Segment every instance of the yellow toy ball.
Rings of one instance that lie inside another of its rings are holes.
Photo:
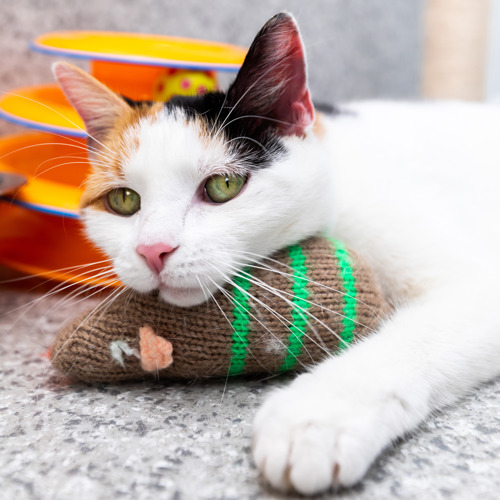
[[[207,71],[175,70],[173,73],[161,76],[155,81],[153,92],[154,99],[158,101],[167,101],[176,95],[202,95],[206,93],[217,89],[217,81],[215,72]]]

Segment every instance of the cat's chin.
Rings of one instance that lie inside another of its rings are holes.
[[[181,307],[189,307],[197,305],[206,301],[206,297],[201,288],[189,288],[173,287],[161,284],[159,288],[159,295],[164,301],[173,305]]]

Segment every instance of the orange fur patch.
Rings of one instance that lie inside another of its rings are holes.
[[[92,170],[86,181],[84,192],[80,201],[80,208],[85,208],[91,206],[96,210],[106,210],[102,197],[109,191],[117,187],[122,187],[123,173],[122,166],[127,157],[131,156],[139,147],[139,139],[133,132],[134,127],[142,120],[154,120],[164,107],[163,103],[155,103],[151,105],[144,105],[138,108],[132,108],[120,117],[109,132],[105,140],[94,155],[95,161],[91,160]]]

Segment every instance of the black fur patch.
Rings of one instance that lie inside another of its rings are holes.
[[[277,134],[274,122],[264,117],[260,117],[247,113],[241,114],[237,107],[233,108],[226,105],[226,94],[222,92],[213,92],[200,96],[175,96],[165,104],[166,109],[182,108],[189,119],[199,118],[206,121],[208,130],[212,131],[213,136],[221,133],[225,141],[239,158],[246,163],[249,169],[253,170],[267,167],[276,159],[284,156],[287,152],[281,137]]]
[[[213,136],[220,133],[236,155],[245,163],[250,170],[254,170],[267,167],[276,159],[285,156],[287,152],[281,137],[276,133],[273,120],[238,113],[237,107],[233,109],[225,105],[226,94],[222,92],[212,92],[198,96],[175,96],[164,104],[167,112],[182,109],[188,118],[193,120],[197,117],[206,121],[208,130],[212,131]],[[153,103],[145,101],[135,101],[126,97],[122,96],[129,105],[134,108],[140,107]]]
[[[243,115],[238,112],[237,108],[233,109],[225,105],[226,94],[223,92],[212,92],[199,96],[175,96],[165,104],[166,112],[181,108],[187,117],[193,120],[197,117],[206,121],[208,130],[214,131],[211,135],[215,136],[221,129],[225,141],[229,143],[234,152],[247,166],[251,170],[261,169],[270,165],[273,161],[286,155],[287,151],[281,138],[276,131],[280,127],[275,127],[273,121],[263,117]],[[318,111],[331,115],[343,114],[341,110],[337,107],[322,103],[315,103],[315,107]],[[126,97],[121,96],[131,107],[136,108],[153,104],[153,101],[135,101]]]

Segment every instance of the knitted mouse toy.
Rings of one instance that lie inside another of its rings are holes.
[[[154,293],[145,295],[126,291],[110,304],[72,320],[61,329],[51,350],[51,359],[54,366],[73,380],[89,382],[111,382],[148,377],[189,379],[244,374],[263,374],[303,369],[348,346],[357,338],[370,334],[389,310],[369,268],[354,254],[337,241],[316,237],[278,252],[272,259],[246,269],[233,279],[233,283],[205,303],[189,308],[176,307],[165,303]]]

